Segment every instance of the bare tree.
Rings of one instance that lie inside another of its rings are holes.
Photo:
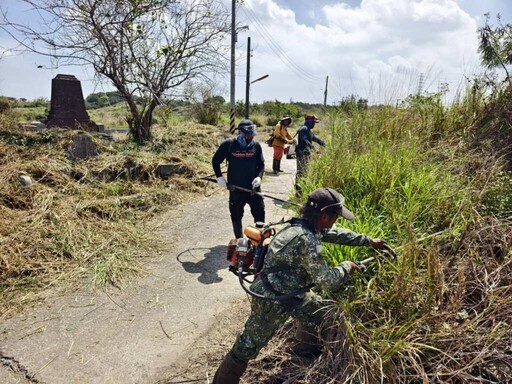
[[[108,78],[128,104],[130,111],[130,131],[134,139],[140,142],[150,139],[152,114],[164,94],[191,79],[205,76],[222,68],[223,56],[222,42],[229,28],[228,15],[220,1],[210,0],[20,0],[31,6],[41,17],[40,27],[34,27],[9,20],[7,13],[2,11],[3,20],[0,26],[22,45],[26,50],[58,59],[61,65],[91,65],[99,78]]]

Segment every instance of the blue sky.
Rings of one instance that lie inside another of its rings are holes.
[[[333,104],[351,94],[366,98],[372,103],[391,103],[416,91],[423,77],[422,90],[436,92],[444,83],[448,84],[452,96],[464,85],[464,78],[480,72],[477,50],[477,28],[482,25],[486,11],[494,17],[499,12],[505,23],[512,23],[512,0],[348,0],[344,1],[324,0],[246,0],[237,9],[238,25],[248,25],[250,30],[239,33],[237,46],[236,99],[243,100],[245,95],[246,42],[249,35],[252,41],[251,80],[268,73],[268,78],[251,86],[251,101],[273,100],[290,101],[323,102],[326,76],[329,76],[328,103]],[[0,60],[0,95],[29,98],[50,97],[51,79],[59,73],[73,74],[81,80],[84,94],[111,90],[110,85],[96,81],[93,74],[81,68],[56,68],[45,59],[31,55],[4,55]],[[11,14],[23,20],[36,21],[34,15],[21,11],[17,0],[1,0],[0,7],[9,8]],[[219,79],[217,92],[229,100],[229,77]],[[12,46],[12,40],[0,30],[0,49]],[[230,10],[231,0],[222,0]]]

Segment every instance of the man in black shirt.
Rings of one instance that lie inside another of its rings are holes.
[[[238,126],[239,135],[235,138],[225,140],[218,148],[212,159],[212,164],[219,186],[230,188],[229,197],[229,207],[235,238],[242,238],[242,220],[245,205],[249,204],[251,212],[255,222],[265,222],[265,212],[263,198],[259,195],[228,187],[239,187],[260,192],[261,180],[264,170],[264,160],[261,145],[253,140],[256,133],[255,126],[251,120],[242,120]],[[228,163],[227,176],[227,180],[222,176],[222,172],[220,166],[225,159]]]
[[[319,119],[314,115],[306,115],[304,125],[297,131],[298,141],[296,148],[296,158],[297,166],[295,186],[296,191],[300,193],[301,189],[299,184],[299,180],[305,173],[311,154],[314,150],[313,142],[315,142],[321,146],[325,146],[325,142],[319,138],[315,136],[312,130]]]

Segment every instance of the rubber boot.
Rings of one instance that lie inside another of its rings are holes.
[[[277,175],[279,171],[279,167],[278,162],[280,160],[273,159],[273,164],[272,169],[273,167],[273,173]]]
[[[238,384],[241,378],[247,367],[247,362],[242,362],[234,358],[230,351],[225,357],[215,374],[212,384]]]
[[[281,160],[276,160],[276,167],[279,173],[280,172],[285,172],[280,168]]]
[[[321,352],[317,334],[312,331],[305,328],[302,324],[298,323],[295,338],[297,342],[292,348],[292,353],[296,356],[300,358],[309,359],[314,359],[319,356],[320,356]]]
[[[242,238],[243,236],[242,226],[242,222],[241,220],[237,221],[233,221],[232,219],[232,223],[234,234],[236,239]]]

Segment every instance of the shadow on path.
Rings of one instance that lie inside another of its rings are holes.
[[[198,277],[198,281],[204,284],[212,284],[221,282],[223,279],[219,276],[217,272],[228,268],[228,262],[226,259],[227,245],[218,245],[211,248],[189,248],[177,255],[176,259],[183,267],[186,272],[193,274],[200,274]]]

